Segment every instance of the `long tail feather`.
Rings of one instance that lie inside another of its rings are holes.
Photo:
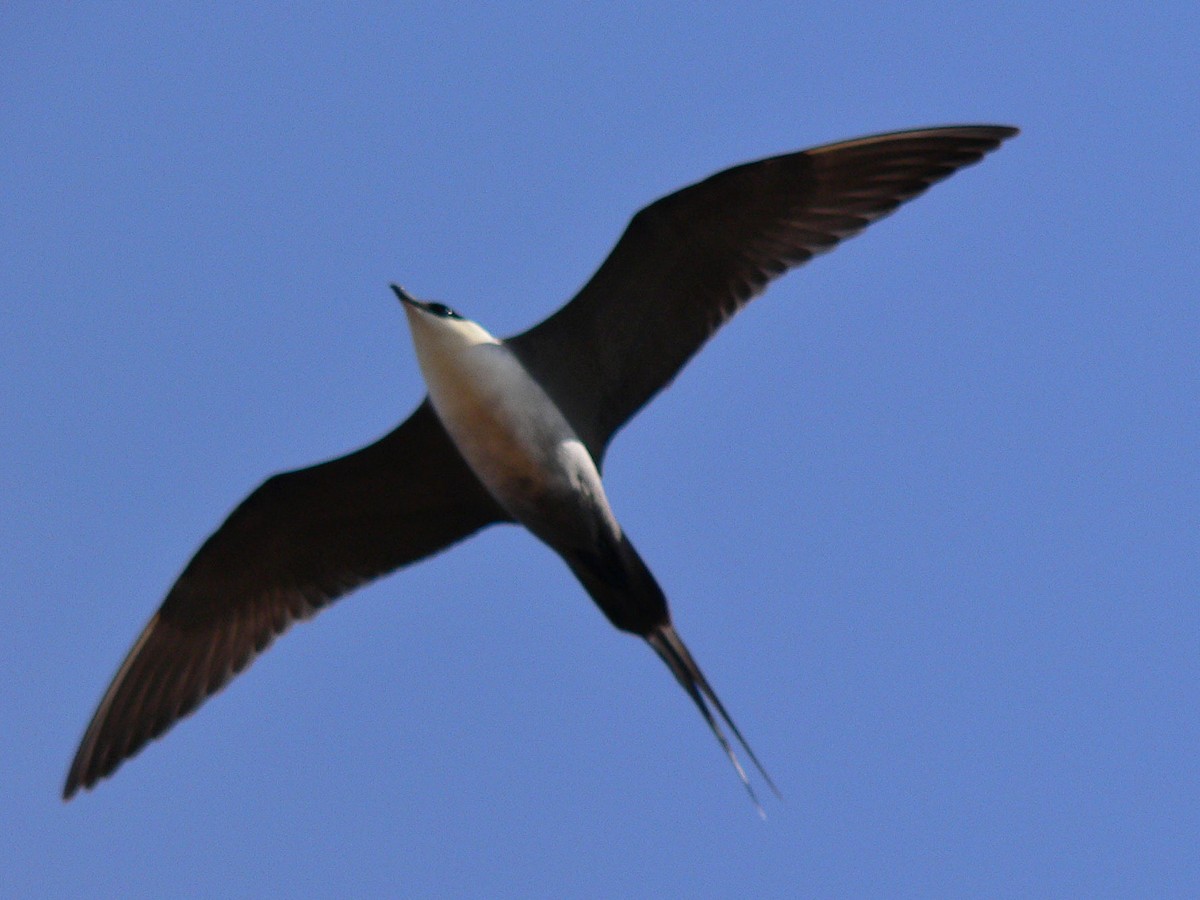
[[[776,786],[733,721],[683,642],[669,623],[658,627],[646,636],[647,641],[672,672],[696,705],[712,732],[733,766],[761,817],[765,818],[765,813],[745,772],[721,726],[721,721],[727,726],[776,797],[781,796]],[[714,708],[720,720],[712,714]]]

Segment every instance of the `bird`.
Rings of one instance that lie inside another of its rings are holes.
[[[659,199],[636,213],[605,260],[569,303],[524,332],[502,340],[443,303],[418,300],[396,284],[428,394],[396,429],[357,451],[310,467],[271,476],[240,503],[191,558],[126,655],[88,725],[68,771],[62,798],[90,789],[243,671],[277,636],[355,588],[446,549],[492,524],[516,523],[557,552],[613,627],[644,639],[687,693],[762,815],[762,806],[725,728],[773,792],[779,793],[674,627],[664,592],[620,524],[605,494],[601,471],[612,436],[671,381],[713,334],[775,278],[854,235],[1019,133],[1004,125],[956,125],[878,134],[739,164]]]

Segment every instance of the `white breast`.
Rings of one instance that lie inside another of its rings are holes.
[[[552,400],[505,346],[498,342],[482,342],[451,348],[422,345],[417,341],[418,356],[436,413],[468,464],[501,505],[531,530],[554,544],[578,529],[593,532],[597,514],[611,520],[598,470],[582,442]]]

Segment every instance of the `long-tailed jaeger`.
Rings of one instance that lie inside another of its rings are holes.
[[[726,726],[773,790],[772,783],[672,625],[664,593],[620,525],[606,497],[599,470],[612,435],[669,382],[710,336],[774,278],[851,236],[1018,133],[1005,126],[954,126],[898,132],[837,143],[735,166],[654,202],[636,214],[603,264],[569,303],[524,333],[502,340],[442,304],[418,301],[397,286],[429,394],[406,421],[371,445],[323,464],[271,477],[245,499],[195,554],[137,639],[98,705],[66,777],[64,799],[95,784],[227,683],[294,621],[307,617],[355,587],[431,555],[493,523],[518,522],[559,554],[612,624],[645,639],[688,693],[755,800],[752,787],[723,731]]]

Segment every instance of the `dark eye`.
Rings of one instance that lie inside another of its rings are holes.
[[[463,318],[458,313],[441,303],[432,302],[427,305],[428,310],[439,317],[457,319]]]

